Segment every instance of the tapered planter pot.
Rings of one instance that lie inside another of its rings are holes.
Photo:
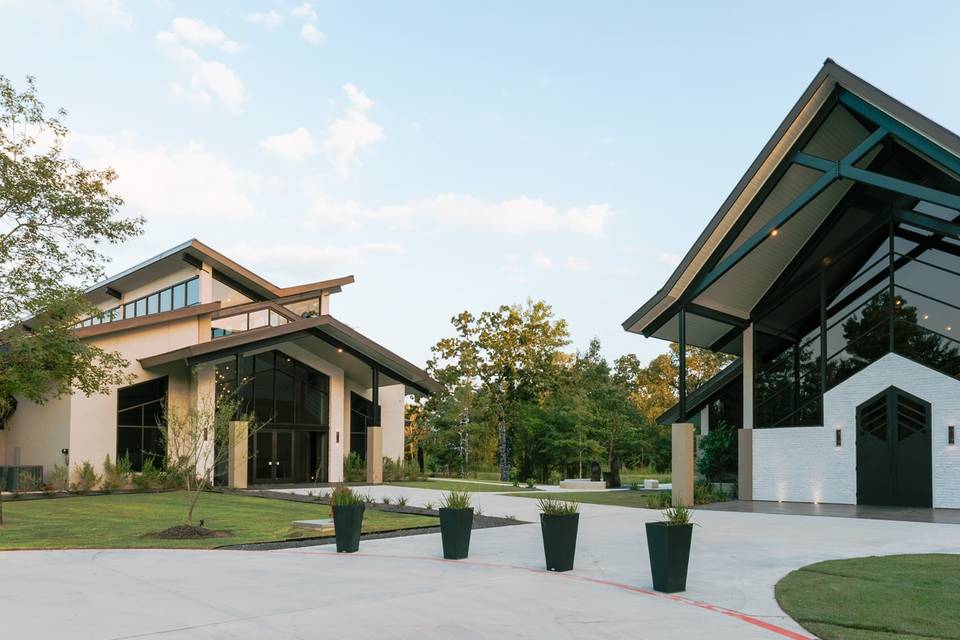
[[[358,551],[365,505],[361,504],[358,505],[332,506],[337,552],[343,552],[350,553]]]
[[[573,569],[577,536],[579,513],[559,515],[541,513],[540,517],[546,564],[546,568],[551,571],[563,572]]]
[[[647,522],[646,528],[649,556],[654,589],[659,592],[672,593],[685,590],[692,536],[693,524],[671,525],[664,522]]]
[[[458,509],[450,508],[440,508],[439,512],[443,553],[444,559],[463,559],[468,557],[474,512],[473,508]]]

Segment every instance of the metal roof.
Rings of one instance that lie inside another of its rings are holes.
[[[749,238],[768,223],[778,211],[817,180],[817,172],[788,162],[790,154],[800,150],[828,160],[840,159],[861,141],[868,132],[858,120],[832,98],[839,87],[850,92],[955,155],[960,155],[960,138],[951,132],[906,106],[828,59],[662,288],[623,323],[624,330],[674,340],[677,303],[683,296],[700,306],[742,319],[748,319],[752,309],[800,249],[841,200],[852,184],[849,180],[838,180],[818,195],[784,224],[775,237],[760,243],[741,261],[691,300],[690,292],[710,266],[731,255]],[[688,310],[688,341],[694,345],[715,348],[709,341],[717,336],[719,328],[695,319],[697,312]]]

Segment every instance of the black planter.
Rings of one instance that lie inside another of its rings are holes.
[[[337,552],[343,552],[350,553],[358,551],[365,504],[358,505],[332,506]]]
[[[547,514],[540,514],[546,566],[547,570],[561,572],[573,569],[576,546],[579,513],[565,515]]]
[[[439,513],[443,552],[444,559],[465,559],[468,555],[474,512],[473,508],[460,509],[440,508]]]
[[[685,590],[691,544],[693,524],[671,525],[664,522],[647,522],[646,528],[649,556],[654,589],[661,592],[672,593]]]

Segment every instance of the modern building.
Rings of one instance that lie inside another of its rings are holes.
[[[828,59],[660,291],[623,323],[625,330],[680,343],[680,401],[664,418],[674,422],[674,450],[692,448],[689,423],[698,422],[703,432],[719,426],[739,429],[739,491],[741,499],[960,508],[960,454],[955,435],[960,410],[960,138]],[[738,358],[702,387],[687,393],[685,354],[691,345],[731,354]]]
[[[0,462],[9,465],[41,465],[46,476],[54,466],[89,461],[99,469],[108,454],[112,459],[127,455],[136,471],[148,456],[162,457],[163,406],[214,407],[216,394],[238,389],[244,405],[265,425],[250,436],[246,474],[237,474],[239,484],[323,482],[343,481],[345,459],[352,451],[367,461],[368,479],[377,480],[383,457],[403,459],[405,397],[432,393],[438,386],[425,372],[342,323],[329,313],[331,298],[355,280],[352,276],[281,288],[196,240],[190,240],[90,288],[86,295],[102,314],[82,320],[75,329],[77,337],[127,358],[136,383],[91,397],[78,392],[37,405],[18,397],[17,408],[0,429]],[[226,468],[217,470],[217,481],[227,482]]]

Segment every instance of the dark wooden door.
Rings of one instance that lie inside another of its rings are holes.
[[[857,504],[874,505],[932,507],[932,478],[930,404],[893,386],[857,407]]]

